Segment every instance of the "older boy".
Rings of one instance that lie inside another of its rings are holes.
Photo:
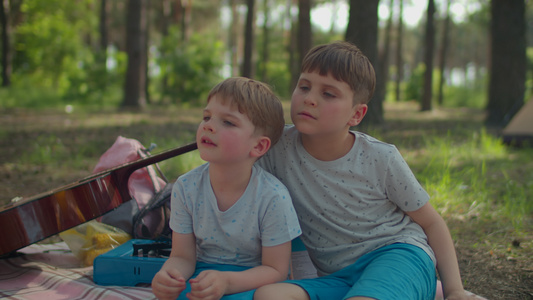
[[[466,297],[461,281],[453,243],[445,222],[429,203],[429,196],[421,186],[396,148],[350,128],[359,124],[367,112],[367,104],[371,98],[375,87],[375,74],[371,63],[356,46],[343,41],[314,47],[304,58],[300,78],[292,96],[291,115],[294,126],[287,126],[279,143],[258,162],[283,182],[289,190],[302,227],[302,239],[319,274],[320,278],[286,282],[264,286],[256,291],[255,299],[434,299],[436,288],[436,266],[443,284],[446,299],[461,299]]]

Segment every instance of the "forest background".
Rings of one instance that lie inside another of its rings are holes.
[[[359,46],[373,62],[377,73],[378,85],[367,116],[359,129],[398,146],[418,178],[431,195],[433,203],[448,222],[455,240],[465,287],[490,299],[533,299],[533,181],[532,148],[514,148],[501,144],[500,131],[533,94],[533,3],[528,0],[337,0],[333,1],[289,0],[75,0],[0,0],[2,86],[0,90],[0,192],[3,196],[1,204],[65,184],[88,174],[98,159],[118,135],[137,138],[146,144],[156,142],[162,149],[193,141],[195,128],[208,91],[224,77],[245,76],[268,82],[287,105],[303,54],[314,45],[337,40],[348,40]],[[161,164],[170,179],[202,162],[194,158],[188,158]],[[414,9],[420,13],[415,17],[409,13]]]
[[[129,0],[84,0],[72,1],[50,0],[1,0],[0,19],[2,27],[2,88],[0,92],[0,108],[69,106],[139,108],[149,105],[183,104],[198,105],[211,87],[224,77],[240,75],[259,79],[272,85],[277,93],[287,99],[297,77],[301,58],[312,45],[338,40],[348,40],[359,46],[375,65],[378,77],[377,91],[367,119],[369,123],[383,123],[383,102],[387,100],[403,101],[414,100],[419,102],[422,110],[431,110],[434,105],[453,107],[462,106],[484,108],[488,111],[487,122],[503,127],[520,108],[531,93],[532,79],[533,8],[530,1],[399,0],[301,1],[279,0],[214,1],[210,0]],[[416,23],[408,13],[414,8],[426,12]],[[317,26],[318,19],[329,19],[332,24]]]

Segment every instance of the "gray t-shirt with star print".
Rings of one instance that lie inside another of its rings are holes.
[[[435,261],[434,253],[429,245],[424,230],[403,211],[416,211],[429,201],[429,196],[419,183],[396,147],[359,132],[352,131],[356,138],[353,148],[343,157],[333,161],[321,161],[316,159],[307,152],[302,145],[299,133],[293,125],[287,125],[279,142],[257,163],[273,174],[285,184],[289,190],[302,228],[302,239],[320,276],[330,274],[352,264],[361,256],[380,247],[396,243],[406,243],[420,247]]]
[[[196,240],[197,260],[213,264],[227,264],[252,267],[261,265],[262,253],[262,247],[276,246],[292,240],[300,235],[301,231],[293,205],[286,187],[276,178],[258,166],[254,165],[249,183],[242,196],[228,209],[224,211],[219,210],[215,195],[210,182],[208,162],[179,177],[174,184],[171,197],[171,208],[170,227],[173,231],[185,234],[194,233]]]

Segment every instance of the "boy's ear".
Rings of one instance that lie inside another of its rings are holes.
[[[265,136],[260,136],[257,141],[250,154],[252,157],[256,157],[258,158],[265,154],[269,149],[271,145],[271,139]]]
[[[354,110],[352,115],[348,123],[349,126],[355,126],[359,124],[362,121],[368,110],[368,108],[367,104],[357,104],[355,108],[354,106]]]

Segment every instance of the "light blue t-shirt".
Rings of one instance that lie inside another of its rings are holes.
[[[308,153],[302,145],[300,135],[294,126],[286,126],[280,141],[259,160],[258,164],[281,180],[289,190],[302,227],[302,239],[320,275],[331,274],[353,263],[364,254],[381,247],[395,243],[406,243],[420,247],[435,261],[434,253],[429,245],[424,230],[404,212],[418,210],[429,201],[429,196],[419,183],[396,147],[359,132],[352,131],[356,138],[354,145],[345,156],[333,161],[320,161]]]
[[[173,231],[185,234],[194,233],[196,238],[198,261],[216,264],[229,264],[254,267],[261,264],[261,246],[275,246],[292,240],[302,233],[287,189],[278,179],[257,166],[253,167],[250,181],[245,191],[239,200],[226,211],[220,211],[210,183],[209,172],[209,162],[199,167],[179,177],[173,187],[171,202],[171,213],[170,226]]]

